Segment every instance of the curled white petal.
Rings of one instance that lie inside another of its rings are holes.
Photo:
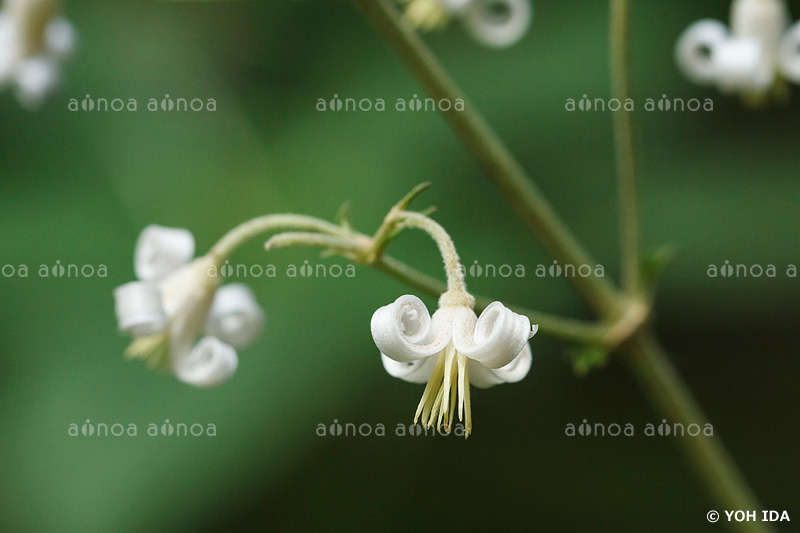
[[[381,353],[398,362],[409,362],[430,356],[443,350],[452,336],[452,314],[441,309],[431,317],[423,302],[414,295],[405,295],[400,297],[393,303],[378,309],[373,315],[371,322],[371,330],[374,341]]]
[[[238,358],[234,348],[218,339],[209,336],[201,339],[188,354],[182,354],[178,357],[172,357],[172,367],[175,374],[181,381],[199,387],[212,387],[220,384],[230,378],[236,371],[238,364]]]
[[[532,362],[532,354],[529,343],[525,343],[525,345],[520,353],[508,364],[498,369],[490,369],[485,367],[476,361],[469,361],[469,374],[470,384],[480,388],[488,388],[503,383],[515,383],[520,381],[527,376],[530,370]]]
[[[392,359],[381,353],[381,359],[384,367],[388,374],[395,377],[411,383],[425,383],[429,380],[436,363],[436,357],[434,356],[416,360],[409,362],[399,362]]]
[[[454,333],[453,341],[457,351],[470,359],[476,360],[486,367],[496,369],[511,363],[522,350],[524,346],[535,331],[531,326],[529,318],[512,311],[499,302],[493,302],[482,313],[476,322],[468,323],[466,315],[459,317]]]
[[[697,84],[710,85],[715,81],[716,73],[712,57],[713,52],[716,47],[728,39],[728,29],[723,23],[716,20],[706,19],[697,22],[688,27],[681,35],[676,43],[675,54],[676,62],[686,77]]]
[[[160,281],[188,262],[194,256],[195,246],[193,235],[188,230],[154,225],[150,225],[143,230],[137,241],[134,257],[134,269],[138,278],[147,281]]]
[[[48,52],[55,55],[60,58],[69,58],[74,52],[77,46],[77,34],[72,24],[62,17],[51,22],[47,27],[45,31],[45,46]]]
[[[257,303],[253,291],[245,284],[230,284],[221,287],[216,291],[206,324],[206,333],[217,338],[237,348],[243,348],[251,344],[258,337],[264,321],[264,313]]]
[[[168,323],[168,319],[163,308],[161,291],[157,285],[147,282],[131,282],[116,288],[114,292],[116,314],[120,331],[137,337],[157,334],[166,330]]]
[[[716,84],[722,92],[729,92],[745,90],[765,90],[774,82],[774,70],[769,68],[762,43],[755,39],[749,38],[745,39],[731,38],[717,45],[714,49],[712,54],[716,78]]]
[[[479,41],[489,46],[501,48],[510,46],[517,42],[527,32],[532,20],[533,10],[529,0],[472,0],[466,7],[464,11],[464,23],[469,32]]]
[[[439,5],[444,9],[449,12],[453,13],[458,12],[462,10],[469,4],[471,0],[438,0]]]
[[[780,67],[782,72],[785,77],[796,83],[800,83],[800,22],[793,24],[785,34],[780,42],[779,55]]]
[[[22,61],[17,67],[16,78],[18,100],[25,107],[33,109],[40,107],[43,102],[55,89],[58,85],[60,77],[60,70],[57,61],[47,56],[39,56]]]

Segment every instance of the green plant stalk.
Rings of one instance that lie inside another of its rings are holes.
[[[631,373],[637,380],[643,392],[662,415],[669,421],[678,421],[687,426],[694,423],[703,429],[708,421],[687,386],[680,377],[663,349],[649,331],[641,331],[621,348],[622,359]],[[762,510],[761,505],[718,437],[708,437],[702,434],[696,437],[676,439],[694,469],[700,474],[705,486],[720,507],[719,511],[722,515],[724,510]],[[739,522],[733,521],[728,524],[735,531],[758,533],[775,531],[772,527],[760,522]]]
[[[457,111],[453,108],[443,114],[457,135],[476,158],[494,184],[554,257],[563,264],[582,265],[598,264],[570,232],[538,188],[491,128],[404,19],[390,0],[351,0],[384,37],[426,90],[436,99],[464,100],[464,111]],[[613,285],[603,278],[587,277],[575,277],[570,280],[595,310],[604,314],[619,313]]]
[[[635,154],[631,113],[622,108],[612,115],[618,188],[621,256],[621,287],[628,295],[633,295],[639,291],[640,258],[639,249],[638,206],[637,200]],[[630,65],[629,26],[630,4],[629,0],[610,0],[609,49],[609,61],[612,97],[617,99],[624,104],[631,97],[630,84]]]
[[[405,21],[390,0],[351,0],[386,40],[417,79],[434,98],[461,99],[465,102],[464,111],[443,113],[457,135],[481,164],[491,180],[549,250],[556,259],[568,264],[594,264],[590,256],[570,233],[519,164],[480,115],[467,100],[443,67]],[[674,370],[667,356],[658,346],[648,332],[636,329],[622,349],[633,375],[639,382],[656,410],[673,421],[688,424],[706,420],[688,388]],[[726,509],[757,510],[760,505],[720,441],[705,438],[699,439],[683,439],[682,445],[691,465],[716,499]],[[625,305],[626,297],[619,294],[611,284],[599,278],[577,280],[576,287],[597,313],[607,318],[615,317]],[[768,527],[756,522],[733,523],[738,530],[754,532],[771,531]],[[635,182],[631,180],[624,185],[635,194]],[[627,21],[621,24],[616,25],[627,29]],[[632,142],[629,146],[632,161]],[[626,212],[626,222],[631,214]]]

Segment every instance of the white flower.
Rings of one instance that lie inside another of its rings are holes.
[[[797,25],[788,31],[789,15],[785,0],[734,0],[731,9],[730,29],[721,22],[708,19],[699,21],[688,27],[677,41],[675,53],[677,63],[686,76],[693,82],[703,85],[714,85],[722,92],[762,97],[778,87],[783,77],[800,84],[800,29]]]
[[[414,383],[428,382],[415,416],[415,424],[421,416],[424,425],[431,427],[434,423],[449,432],[457,407],[460,420],[465,420],[465,437],[471,432],[470,382],[480,388],[488,388],[497,384],[517,382],[524,378],[530,369],[532,356],[528,341],[537,332],[538,326],[532,327],[528,318],[513,312],[497,301],[489,305],[478,318],[473,310],[473,299],[465,294],[454,299],[450,293],[445,293],[440,300],[438,309],[432,317],[420,299],[411,295],[403,295],[393,303],[377,310],[372,317],[371,330],[385,368],[390,375]]]
[[[67,20],[55,16],[56,2],[52,0],[6,0],[0,10],[0,86],[8,84],[14,85],[17,98],[24,107],[37,108],[57,88],[61,75],[61,63],[71,56],[76,46],[77,39],[75,30]]]
[[[407,18],[417,27],[427,30],[444,25],[452,17],[459,17],[468,31],[480,42],[489,46],[501,48],[513,45],[525,35],[532,21],[533,10],[530,0],[409,0],[405,13]]]
[[[264,316],[249,288],[237,283],[218,288],[217,262],[207,255],[191,260],[194,253],[194,240],[190,231],[153,225],[146,228],[140,235],[136,248],[134,266],[140,280],[122,285],[115,290],[116,310],[119,329],[135,338],[127,353],[130,357],[144,358],[154,365],[166,360],[177,377],[187,383],[202,387],[215,386],[235,374],[238,362],[235,348],[244,348],[255,340],[263,324]],[[195,344],[201,334],[205,336]]]

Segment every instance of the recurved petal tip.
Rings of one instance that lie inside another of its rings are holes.
[[[116,288],[114,292],[115,302],[115,307],[119,330],[124,333],[139,337],[154,335],[166,330],[168,323],[168,319],[163,308],[161,293],[157,285],[147,282],[136,281],[128,283]]]
[[[436,357],[430,357],[410,362],[399,362],[392,359],[381,353],[381,358],[384,368],[390,376],[412,383],[425,383],[429,380],[436,362]]]
[[[493,302],[481,314],[474,326],[474,330],[470,331],[469,327],[457,328],[453,339],[457,351],[489,368],[497,369],[511,363],[521,351],[531,336],[532,330],[529,318],[512,311],[499,302]]]
[[[216,386],[229,379],[235,373],[238,366],[238,357],[234,348],[214,337],[207,336],[201,339],[188,354],[177,358],[173,358],[172,367],[175,374],[181,381],[197,387],[208,388]]]
[[[248,286],[241,284],[231,284],[220,287],[217,291],[210,309],[206,325],[206,333],[217,338],[237,348],[244,348],[253,343],[258,336],[264,323],[264,313],[258,304],[252,291]]]
[[[712,54],[717,86],[724,92],[732,92],[746,90],[765,90],[771,85],[774,79],[774,71],[768,68],[768,64],[764,49],[761,43],[755,39],[740,39],[732,38],[718,44]]]
[[[381,353],[394,360],[402,363],[414,361],[437,353],[445,347],[450,338],[450,333],[443,322],[440,328],[432,326],[432,320],[428,311],[423,302],[414,295],[403,295],[391,304],[380,308],[374,313],[371,322],[371,330],[374,341]]]
[[[64,18],[60,18],[51,22],[47,27],[45,31],[45,35],[46,49],[57,57],[65,59],[71,57],[77,46],[78,36],[72,24]]]
[[[479,388],[487,388],[504,383],[515,383],[520,381],[526,377],[530,370],[532,362],[532,352],[529,344],[526,342],[522,350],[509,364],[497,369],[490,369],[483,366],[476,361],[470,361],[469,372],[470,383]]]
[[[709,19],[705,19],[697,22],[688,27],[681,35],[676,43],[675,54],[676,62],[686,77],[695,83],[702,85],[709,85],[715,82],[717,73],[713,59],[713,54],[716,47],[728,39],[729,33],[728,28],[720,21]]]
[[[439,0],[439,4],[440,4],[442,8],[449,12],[456,12],[460,11],[464,8],[469,4],[471,0]]]
[[[784,35],[781,40],[779,51],[779,59],[781,70],[784,76],[795,83],[800,83],[800,21],[791,26]]]
[[[45,100],[58,86],[60,76],[59,65],[55,59],[44,56],[38,56],[33,58],[25,60],[18,64],[16,73],[17,95],[18,99],[23,106],[29,109],[38,109]]]
[[[499,48],[511,46],[521,39],[527,31],[532,21],[533,9],[529,0],[472,0],[464,10],[464,23],[469,32],[479,41],[486,45]]]
[[[134,269],[138,278],[147,281],[160,281],[191,260],[194,255],[195,247],[194,239],[191,233],[187,229],[172,228],[156,225],[150,225],[143,230],[137,241],[134,257]]]

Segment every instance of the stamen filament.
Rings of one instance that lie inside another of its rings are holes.
[[[467,364],[466,356],[459,354],[451,343],[440,353],[417,409],[414,420],[415,425],[421,419],[424,427],[429,430],[435,423],[437,430],[449,433],[452,429],[456,410],[459,410],[459,421],[465,421],[465,438],[471,433],[471,412]]]
[[[437,362],[427,384],[424,392],[419,404],[415,415],[414,422],[416,424],[422,414],[423,425],[429,416],[435,401],[431,401],[431,397],[433,396],[433,390],[443,378],[444,364],[444,353],[440,354]]]

